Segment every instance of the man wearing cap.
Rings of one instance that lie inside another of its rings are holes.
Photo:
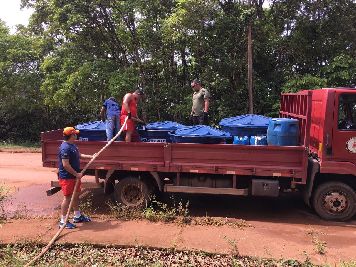
[[[136,129],[136,123],[138,122],[143,123],[143,121],[138,118],[137,113],[137,105],[139,101],[143,96],[144,94],[143,90],[139,88],[132,93],[128,93],[124,96],[122,106],[121,114],[120,119],[121,125],[123,125],[125,121],[126,117],[128,117],[127,123],[123,129],[123,132],[125,136],[125,140],[126,142],[137,141],[138,138],[134,136],[133,135]]]
[[[194,92],[193,94],[192,101],[192,107],[191,114],[192,124],[195,125],[207,125],[208,123],[208,117],[209,103],[210,93],[206,89],[201,86],[201,82],[197,79],[195,79],[191,82],[191,86]]]
[[[120,127],[120,107],[115,98],[113,97],[108,98],[110,99],[105,100],[101,109],[100,113],[102,121],[105,122],[106,120],[106,133],[107,139],[108,141],[112,139],[118,132]]]
[[[67,213],[72,195],[73,194],[76,181],[76,179],[79,179],[79,185],[76,192],[81,192],[81,184],[80,180],[82,177],[80,170],[80,158],[90,159],[94,156],[89,155],[81,154],[78,149],[74,142],[77,138],[79,131],[72,127],[66,127],[63,131],[63,138],[64,140],[60,146],[58,151],[59,169],[58,177],[64,197],[61,206],[61,218],[59,228],[65,224],[65,228],[70,229],[76,228],[75,224],[68,221],[66,222],[64,221]],[[88,222],[92,219],[80,213],[79,206],[79,193],[77,193],[73,201],[73,207],[74,213],[73,222],[75,223],[84,222]]]

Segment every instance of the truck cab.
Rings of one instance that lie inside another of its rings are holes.
[[[352,218],[356,212],[356,196],[355,192],[356,188],[356,89],[348,88],[325,88],[313,90],[303,91],[296,94],[288,94],[282,95],[282,103],[284,98],[290,98],[284,106],[282,105],[281,115],[298,118],[304,127],[301,133],[302,137],[302,145],[305,146],[309,153],[309,161],[307,183],[305,190],[305,202],[313,207],[319,215],[325,219],[338,220],[344,220]]]

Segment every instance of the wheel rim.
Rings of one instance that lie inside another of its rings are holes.
[[[344,192],[338,191],[331,191],[327,193],[326,193],[323,198],[323,206],[329,213],[334,214],[340,214],[344,212],[348,207],[348,202],[347,197]]]
[[[130,184],[123,187],[122,195],[122,199],[125,205],[130,206],[136,206],[141,204],[144,198],[142,190],[140,186],[135,184]]]

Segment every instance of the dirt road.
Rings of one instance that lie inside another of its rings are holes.
[[[180,226],[175,224],[153,223],[146,221],[131,221],[127,222],[103,219],[100,214],[105,213],[105,209],[99,210],[98,215],[92,223],[81,225],[75,231],[66,231],[59,242],[85,242],[105,244],[132,245],[143,245],[157,247],[173,247],[183,249],[191,249],[225,253],[238,252],[242,255],[272,258],[290,258],[304,260],[308,257],[315,263],[337,263],[344,260],[356,260],[356,220],[345,223],[337,223],[321,221],[309,208],[305,207],[301,199],[297,196],[282,197],[278,199],[249,199],[233,197],[197,196],[175,195],[176,199],[190,200],[190,211],[193,216],[216,216],[243,219],[253,226],[241,229],[228,226]],[[7,153],[1,152],[0,157],[0,182],[13,189],[11,198],[6,207],[7,212],[14,216],[20,217],[24,215],[29,216],[45,215],[47,219],[18,219],[10,220],[0,228],[0,243],[39,239],[43,241],[48,241],[57,229],[57,215],[61,197],[60,193],[50,197],[45,196],[45,191],[49,186],[49,181],[57,178],[51,169],[41,167],[41,153]],[[94,205],[100,206],[108,199],[99,189],[92,190]],[[322,246],[326,251],[325,255],[320,255],[315,251]]]

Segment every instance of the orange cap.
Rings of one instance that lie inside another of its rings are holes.
[[[66,127],[65,129],[64,127],[63,134],[65,136],[69,136],[73,134],[79,134],[79,130],[77,130],[73,127]]]

